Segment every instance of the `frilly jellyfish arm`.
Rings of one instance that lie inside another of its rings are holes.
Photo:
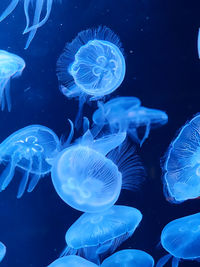
[[[29,165],[26,172],[25,172],[21,181],[19,187],[17,195],[18,200],[20,198],[21,198],[24,193],[28,182],[29,176],[32,166],[32,158],[30,158],[29,163]]]
[[[145,141],[148,137],[150,132],[150,122],[147,123],[145,129],[146,127],[144,135],[141,141],[140,142],[140,148],[142,146]]]
[[[40,17],[42,10],[43,4],[43,0],[39,0],[39,1],[37,0],[36,5],[35,13],[34,16],[33,25],[37,25],[39,23]],[[37,31],[37,27],[32,27],[34,28],[30,31],[29,36],[24,49],[27,49],[29,46],[35,35]]]
[[[5,96],[6,97],[4,97],[7,104],[8,111],[10,112],[11,110],[11,105],[10,90],[10,80],[7,81],[9,82],[7,82],[5,90],[4,89],[5,93],[4,92]]]
[[[42,167],[42,161],[41,156],[38,156],[38,160],[39,164],[38,169],[38,174],[34,174],[31,181],[30,181],[27,191],[29,193],[33,191],[37,185],[41,177],[39,173],[41,173]]]
[[[7,16],[11,14],[13,10],[14,10],[19,2],[19,0],[12,0],[11,2],[6,9],[2,14],[0,17],[0,22],[4,20]]]
[[[38,19],[38,24],[34,23],[33,26],[29,27],[29,23],[30,19],[29,21],[28,9],[30,1],[31,0],[25,0],[24,7],[25,14],[27,23],[26,26],[25,30],[24,30],[23,34],[27,33],[35,29],[37,29],[45,24],[49,17],[51,11],[53,0],[47,0],[47,5],[46,9],[47,9],[45,17],[39,22],[39,20]],[[41,12],[36,14],[38,18],[40,18]],[[38,0],[43,6],[43,0]]]
[[[172,262],[172,267],[178,267],[179,265],[180,259],[175,257],[173,257]]]
[[[156,267],[162,267],[169,261],[172,256],[173,255],[168,254],[166,255],[159,259],[159,260],[156,265]]]

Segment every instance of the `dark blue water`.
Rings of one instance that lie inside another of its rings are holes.
[[[119,248],[135,248],[144,250],[149,253],[157,260],[166,252],[157,246],[159,242],[161,229],[171,220],[200,211],[200,200],[188,201],[180,205],[172,205],[165,200],[162,192],[161,173],[159,161],[177,130],[194,114],[200,111],[200,99],[199,80],[200,66],[197,51],[197,35],[200,24],[200,5],[199,0],[170,0],[166,1],[154,0],[63,0],[62,5],[54,3],[50,19],[38,32],[30,47],[26,52],[23,48],[27,37],[21,34],[25,25],[25,21],[22,4],[18,6],[14,13],[0,24],[0,48],[19,55],[26,61],[27,66],[21,78],[13,80],[11,86],[11,95],[13,104],[11,114],[6,111],[0,113],[0,142],[13,132],[25,126],[33,124],[42,124],[52,129],[60,136],[69,132],[68,118],[74,120],[77,109],[77,102],[72,100],[68,101],[59,91],[55,71],[56,61],[67,41],[71,41],[79,31],[102,24],[109,27],[120,36],[126,54],[127,71],[125,79],[122,85],[113,95],[123,95],[136,96],[141,99],[144,106],[165,110],[169,116],[169,123],[162,128],[152,131],[149,138],[145,143],[140,152],[147,170],[148,176],[146,183],[138,193],[123,191],[117,204],[129,205],[140,209],[144,216],[142,223],[133,236]],[[67,229],[81,214],[68,206],[58,197],[52,185],[50,176],[44,178],[31,194],[26,193],[20,200],[15,199],[21,175],[18,173],[13,181],[5,191],[0,194],[0,240],[7,245],[7,254],[0,266],[5,267],[44,267],[58,257],[65,245],[64,236]],[[90,119],[95,106],[86,106],[85,113]],[[199,266],[199,263],[184,262],[179,266]],[[1,0],[0,11],[6,6],[7,0]]]

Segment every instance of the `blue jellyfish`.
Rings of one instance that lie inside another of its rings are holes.
[[[62,93],[69,98],[75,97],[79,97],[79,112],[76,119],[77,123],[81,116],[83,105],[87,98],[92,101],[102,98],[116,90],[119,87],[123,80],[125,75],[125,62],[119,38],[108,28],[104,26],[96,29],[90,29],[80,32],[72,42],[66,44],[64,51],[59,58],[57,62],[57,73],[58,79]]]
[[[170,253],[161,258],[158,262],[156,266],[159,267],[165,266],[165,265],[171,257],[173,257],[172,262],[172,267],[178,267],[180,259],[189,260],[195,260],[200,261],[200,212],[192,215],[183,217],[172,221],[166,225],[162,231],[161,236],[161,243],[164,249]]]
[[[59,153],[54,162],[51,173],[52,181],[56,191],[58,194],[67,204],[76,209],[85,212],[99,212],[109,208],[116,202],[119,196],[121,189],[125,189],[134,190],[143,181],[145,173],[142,165],[134,147],[129,147],[128,145],[122,144],[126,137],[125,133],[114,134],[102,136],[102,137],[95,140],[90,130],[88,129],[84,135],[72,145],[64,149]]]
[[[73,255],[69,255],[71,256],[65,256],[56,260],[47,267],[65,267],[69,266],[74,267],[97,267],[97,265],[79,256]]]
[[[141,250],[133,249],[128,249],[124,250],[117,252],[109,257],[105,259],[101,265],[101,267],[143,267],[153,267],[154,265],[154,260],[151,255]]]
[[[0,243],[0,263],[2,261],[6,253],[6,247],[1,241]]]
[[[186,123],[180,131],[178,135],[172,142],[169,147],[168,151],[166,152],[165,159],[163,167],[163,175],[164,193],[168,201],[175,203],[180,203],[186,200],[196,198],[200,196],[200,114],[197,114],[193,119]]]
[[[29,180],[29,176],[32,175],[27,191],[30,192],[34,189],[38,182],[40,178],[44,176],[50,172],[52,166],[52,162],[57,153],[60,148],[60,143],[58,138],[54,132],[48,128],[44,126],[38,125],[32,125],[21,129],[15,132],[3,141],[0,145],[0,162],[7,164],[7,165],[0,177],[0,191],[5,190],[11,181],[13,177],[15,172],[15,168],[17,167],[24,172],[18,191],[17,198],[20,198],[23,194],[25,190]]]
[[[38,28],[44,25],[48,19],[51,11],[53,0],[24,0],[24,11],[26,19],[26,26],[24,31],[23,34],[28,33],[29,33],[29,35],[25,48],[26,49],[28,48],[36,33]],[[11,0],[11,2],[5,10],[1,15],[0,18],[0,22],[2,21],[9,15],[13,12],[20,0]],[[33,8],[34,7],[35,8],[33,21],[31,26],[30,24],[29,9]],[[42,12],[43,14],[43,10],[45,13],[43,18],[41,18],[41,16]],[[60,2],[63,0],[58,0],[56,1]]]
[[[9,111],[11,111],[11,107],[10,90],[10,79],[13,78],[17,77],[21,75],[23,70],[25,67],[25,63],[23,59],[16,55],[3,50],[0,50],[0,101],[1,109],[4,110],[6,103]]]
[[[108,125],[111,132],[122,131],[126,131],[133,140],[139,142],[141,146],[148,137],[151,128],[156,128],[163,125],[167,123],[168,119],[167,114],[163,111],[155,109],[152,109],[140,106],[141,103],[139,99],[135,97],[118,97],[109,101],[104,104],[100,102],[98,103],[99,107],[93,114],[93,122],[97,125],[102,127]],[[139,137],[138,132],[138,127],[145,127],[145,132],[142,138]]]
[[[126,206],[118,206],[116,205],[105,211],[100,213],[85,213],[79,217],[77,221],[70,227],[66,233],[65,238],[67,246],[61,255],[73,255],[77,254],[97,264],[99,264],[102,257],[106,255],[115,251],[120,244],[132,236],[142,219],[142,215],[140,211],[135,208]]]

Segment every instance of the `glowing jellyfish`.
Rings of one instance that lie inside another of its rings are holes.
[[[28,33],[29,33],[29,35],[25,48],[26,49],[28,48],[36,33],[38,28],[44,25],[48,19],[51,11],[53,0],[24,0],[24,11],[26,19],[26,26],[24,31],[23,34]],[[0,22],[4,20],[5,18],[13,12],[20,0],[11,0],[10,4],[7,7],[0,17]],[[31,9],[34,8],[34,16],[33,21],[31,26],[30,24],[29,9]],[[41,16],[44,10],[44,16],[42,19]],[[63,0],[58,0],[56,1],[60,2]]]
[[[105,259],[101,265],[101,267],[143,267],[153,267],[154,265],[154,260],[151,255],[141,250],[131,249],[128,249],[124,250],[117,252],[109,257]]]
[[[90,29],[80,32],[77,36],[71,43],[67,43],[63,53],[61,55],[57,62],[57,74],[61,90],[66,97],[70,98],[75,97],[79,97],[79,112],[77,116],[77,122],[81,115],[83,105],[87,97],[91,101],[99,99],[111,93],[117,89],[123,81],[125,74],[125,61],[122,52],[120,40],[108,27],[100,27],[96,29]]]
[[[85,259],[75,255],[71,255],[69,256],[65,256],[56,260],[47,267],[65,267],[69,266],[74,267],[97,267],[97,265],[93,263],[88,261]]]
[[[1,241],[0,243],[0,263],[2,261],[6,253],[6,247]]]
[[[99,212],[109,208],[116,202],[119,196],[121,189],[126,189],[133,190],[137,188],[139,184],[143,181],[145,173],[141,163],[136,153],[135,147],[129,147],[125,145],[121,145],[126,137],[126,133],[113,134],[104,136],[95,140],[90,130],[87,130],[83,137],[77,141],[74,145],[68,147],[60,152],[54,162],[51,173],[53,184],[57,193],[67,204],[76,209],[85,212]],[[121,147],[109,153],[109,152],[119,146]]]
[[[0,145],[0,162],[7,164],[7,165],[0,178],[0,191],[4,190],[8,186],[11,181],[13,177],[15,172],[15,168],[18,167],[24,174],[19,187],[17,198],[20,198],[23,194],[25,190],[29,180],[30,174],[32,177],[27,190],[29,192],[33,191],[39,180],[42,177],[49,173],[51,169],[51,164],[54,158],[58,151],[60,143],[58,138],[54,132],[48,128],[40,125],[32,125],[21,129],[15,132],[3,141]]]
[[[161,258],[158,262],[156,266],[160,267],[164,266],[171,257],[173,257],[172,262],[172,267],[178,267],[180,259],[189,260],[195,260],[200,261],[200,213],[180,218],[172,221],[166,225],[162,231],[161,236],[161,243],[164,249],[169,252],[169,254]]]
[[[168,200],[174,203],[179,203],[189,199],[193,199],[200,196],[200,116],[198,113],[193,119],[186,123],[180,131],[178,135],[172,142],[166,154],[163,169],[163,173],[164,193],[167,199]]]
[[[23,59],[16,55],[3,50],[0,50],[0,101],[1,109],[4,110],[6,104],[7,104],[8,110],[11,111],[11,107],[10,90],[10,79],[13,78],[17,77],[21,75],[23,70],[25,67],[25,63]]]
[[[102,127],[108,125],[111,132],[121,131],[125,131],[134,139],[132,140],[139,142],[141,146],[148,137],[151,128],[156,128],[163,125],[167,123],[168,119],[167,114],[163,111],[155,109],[145,108],[147,107],[140,106],[141,103],[139,99],[135,97],[118,97],[111,100],[104,104],[99,102],[99,108],[94,112],[93,116],[93,120],[96,125],[100,125]],[[139,137],[138,132],[138,127],[145,127],[145,132],[142,138]]]
[[[70,227],[66,233],[65,238],[67,246],[62,255],[77,254],[97,264],[99,264],[102,257],[110,253],[112,253],[116,250],[118,246],[132,235],[138,226],[142,219],[142,215],[140,211],[132,207],[124,206],[118,206],[116,205],[105,211],[101,213],[85,213],[79,217],[79,219]]]

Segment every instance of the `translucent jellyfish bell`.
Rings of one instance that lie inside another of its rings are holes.
[[[94,139],[89,129],[74,145],[69,146],[60,152],[54,162],[51,174],[53,184],[57,193],[67,204],[76,209],[85,212],[98,212],[103,211],[111,207],[117,200],[122,189],[135,190],[141,182],[143,182],[145,173],[142,165],[134,147],[123,146],[122,144],[126,137],[126,133],[113,134],[100,137],[102,138]],[[120,149],[112,150],[118,147]]]
[[[139,99],[135,97],[118,97],[109,101],[104,104],[99,102],[99,108],[94,112],[93,117],[93,122],[97,125],[101,126],[101,127],[105,126],[109,126],[111,132],[126,131],[133,140],[139,142],[141,146],[148,137],[151,128],[156,128],[163,125],[167,123],[168,119],[167,114],[163,111],[155,109],[152,109],[141,106],[140,107],[141,103]],[[145,127],[145,131],[143,136],[141,139],[138,135],[138,127]]]
[[[59,58],[57,62],[57,74],[60,88],[64,95],[70,98],[75,97],[79,97],[79,112],[77,116],[77,121],[80,117],[83,105],[88,97],[91,101],[99,99],[111,93],[117,89],[123,81],[125,74],[125,62],[121,47],[120,39],[108,28],[104,26],[96,29],[90,29],[80,32],[74,40],[70,43],[66,44],[64,51]]]
[[[6,253],[6,247],[1,241],[0,243],[0,263],[2,261]]]
[[[11,107],[10,90],[10,80],[21,75],[23,70],[25,67],[25,63],[23,59],[16,55],[3,50],[0,50],[0,100],[1,110],[5,110],[4,109],[7,103],[8,111],[11,111]]]
[[[75,255],[71,255],[69,256],[65,256],[56,260],[49,265],[48,267],[80,267],[97,267],[97,265],[93,263],[88,261],[85,259]]]
[[[196,198],[200,196],[200,116],[198,113],[194,118],[186,123],[182,128],[176,138],[172,141],[164,158],[165,158],[163,169],[163,175],[164,193],[167,199],[168,200],[174,203],[180,203],[187,200]]]
[[[49,18],[52,6],[53,0],[29,0],[24,0],[24,11],[26,19],[26,26],[24,31],[23,34],[28,33],[29,33],[28,39],[26,43],[25,49],[27,49],[28,48],[36,33],[38,28],[44,25],[48,19]],[[2,21],[13,12],[20,0],[11,0],[10,4],[7,7],[0,17],[0,22]],[[34,16],[33,21],[31,26],[30,24],[30,18],[29,9],[31,9],[34,8]],[[42,19],[41,16],[44,11],[44,16]],[[63,0],[54,0],[55,1],[61,2]]]
[[[32,192],[38,182],[40,178],[44,176],[50,172],[52,165],[51,165],[54,158],[57,154],[60,147],[60,143],[58,138],[54,132],[48,128],[44,126],[38,125],[32,125],[21,129],[15,132],[3,141],[0,145],[0,162],[7,164],[7,165],[0,177],[0,191],[5,190],[11,181],[13,177],[15,172],[15,168],[18,167],[24,174],[19,187],[17,198],[20,198],[23,194],[25,190],[29,180],[29,176],[33,176],[28,186],[27,192]]]
[[[154,260],[151,255],[141,250],[133,249],[125,249],[127,250],[122,250],[118,252],[115,253],[109,257],[105,259],[101,265],[101,267],[146,267],[153,267],[154,265]]]
[[[85,213],[79,217],[79,219],[70,227],[66,233],[65,238],[67,246],[62,255],[73,255],[77,254],[97,264],[99,264],[102,257],[110,253],[112,253],[116,250],[118,246],[132,235],[138,226],[142,219],[142,215],[140,211],[132,207],[124,206],[118,206],[116,205],[105,211],[101,213]]]
[[[162,231],[161,236],[161,243],[164,249],[169,252],[169,254],[161,258],[158,262],[156,266],[159,267],[165,266],[165,265],[170,258],[173,257],[172,262],[172,267],[178,267],[180,259],[191,260],[195,260],[200,261],[200,213],[196,213],[196,214],[180,218],[172,221],[166,225]]]

